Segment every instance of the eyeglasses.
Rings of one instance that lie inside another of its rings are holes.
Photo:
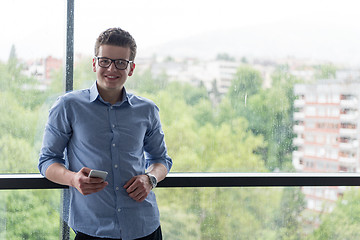
[[[129,63],[131,63],[134,61],[130,61],[123,59],[112,59],[104,57],[95,57],[98,61],[98,65],[101,67],[106,68],[110,67],[110,65],[114,62],[115,67],[119,70],[123,70],[127,68]]]

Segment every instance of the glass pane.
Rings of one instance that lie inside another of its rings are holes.
[[[103,2],[112,7],[102,14],[96,1],[87,1],[86,7],[80,1],[75,4],[75,39],[76,65],[74,83],[76,89],[88,87],[94,82],[96,77],[91,71],[94,43],[99,33],[110,27],[119,26],[130,32],[137,39],[138,51],[134,76],[130,77],[125,86],[130,91],[153,100],[159,107],[169,153],[174,160],[173,172],[359,172],[358,110],[360,63],[360,56],[354,53],[360,52],[360,33],[356,24],[360,20],[357,11],[358,1],[329,1],[325,3],[310,1],[235,1],[227,0],[219,2],[207,1],[138,1],[132,5],[135,11],[122,11],[120,17],[118,11],[125,8],[122,2],[108,0]],[[304,215],[318,225],[327,219],[318,218],[316,213],[325,203],[342,199],[343,189],[339,188],[318,189],[314,188],[303,188],[299,194],[305,199],[303,207],[309,210],[309,217],[305,211]],[[269,235],[278,240],[279,235],[285,236],[296,229],[284,230],[285,223],[277,233],[272,232],[272,227],[266,228],[269,233],[259,232],[259,238]],[[221,205],[223,200],[215,195],[208,205]],[[194,240],[203,229],[199,228],[186,230],[195,234]],[[207,231],[203,239],[218,238]],[[183,221],[198,222],[195,216]],[[323,200],[314,200],[319,194],[323,195]],[[327,211],[335,211],[332,206]],[[175,204],[171,211],[180,205]],[[202,199],[198,197],[194,202]]]
[[[27,239],[30,240],[58,240],[61,235],[60,228],[61,214],[60,200],[61,198],[61,190],[17,190],[9,191],[0,191],[0,239],[17,240]]]
[[[170,156],[176,160],[172,171],[219,172],[259,172],[278,171],[287,172],[304,171],[319,172],[358,171],[359,164],[357,131],[357,85],[347,85],[339,90],[338,85],[325,86],[335,79],[359,79],[360,56],[352,53],[360,51],[358,41],[360,37],[356,24],[360,19],[356,11],[357,1],[347,1],[346,5],[339,1],[327,1],[326,6],[319,2],[307,1],[236,1],[226,0],[221,2],[207,1],[137,1],[131,5],[135,11],[118,11],[125,8],[123,2],[107,0],[103,2],[111,7],[105,12],[98,11],[97,1],[75,2],[75,39],[76,65],[74,83],[76,89],[89,87],[96,78],[91,69],[95,39],[101,31],[113,26],[119,26],[131,33],[137,41],[138,49],[135,73],[128,80],[125,86],[130,91],[153,100],[159,107]]]
[[[202,239],[210,240],[255,239],[267,240],[288,239],[310,240],[329,239],[356,239],[360,238],[358,215],[358,202],[360,198],[358,189],[354,188],[343,189],[341,198],[333,201],[321,201],[322,193],[326,193],[330,188],[315,188],[319,196],[311,203],[307,203],[300,188],[211,188],[167,189],[156,189],[157,198],[160,206],[161,220],[164,239],[178,240],[183,239],[195,240]]]
[[[59,93],[54,90],[56,85],[61,85],[62,57],[64,50],[64,36],[65,10],[63,1],[55,1],[37,0],[33,1],[21,0],[13,0],[2,4],[0,19],[2,23],[2,36],[0,40],[0,158],[0,173],[27,172],[38,172],[37,168],[38,156],[41,145],[43,130],[49,108]]]

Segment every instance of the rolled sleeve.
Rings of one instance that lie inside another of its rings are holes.
[[[155,163],[161,163],[166,167],[169,173],[172,166],[172,159],[168,156],[164,133],[161,125],[159,113],[159,110],[155,105],[152,114],[153,112],[153,118],[152,125],[150,129],[147,133],[145,137],[144,145],[146,162],[147,167]]]
[[[49,117],[48,122],[45,128],[43,140],[43,144],[41,150],[39,159],[38,168],[41,174],[44,176],[48,167],[54,163],[58,163],[66,165],[65,156],[64,152],[71,136],[71,128],[64,110],[65,109],[63,101],[59,100],[56,103],[49,112]]]

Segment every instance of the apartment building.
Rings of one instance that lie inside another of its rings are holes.
[[[295,110],[294,115],[294,132],[297,134],[292,143],[298,148],[293,153],[293,165],[298,172],[321,172],[325,173],[344,172],[360,172],[360,154],[359,150],[360,126],[360,80],[348,76],[332,80],[325,80],[312,84],[299,84],[294,87],[294,92],[297,97],[294,103]],[[306,187],[302,189],[306,196],[307,202],[307,208],[316,211],[331,211],[337,198],[343,193],[344,189],[339,187],[317,188]]]
[[[47,56],[49,57],[39,59],[31,60],[25,62],[25,66],[26,66],[23,72],[26,76],[33,77],[38,80],[38,82],[42,85],[38,86],[43,90],[45,90],[51,83],[51,74],[55,71],[57,71],[61,69],[63,63],[62,59],[55,58],[51,56]]]
[[[188,58],[183,59],[173,59],[166,61],[159,61],[155,59],[137,59],[137,71],[143,71],[146,69],[150,69],[154,77],[166,74],[169,81],[178,81],[198,86],[202,83],[211,94],[215,87],[220,96],[226,94],[237,71],[242,62],[219,60],[199,61],[198,59]]]

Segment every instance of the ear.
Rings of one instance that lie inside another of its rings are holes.
[[[94,72],[96,72],[96,59],[94,56],[92,65],[93,71]]]
[[[128,76],[132,76],[135,68],[135,63],[131,63],[130,66],[130,70],[128,74]]]

